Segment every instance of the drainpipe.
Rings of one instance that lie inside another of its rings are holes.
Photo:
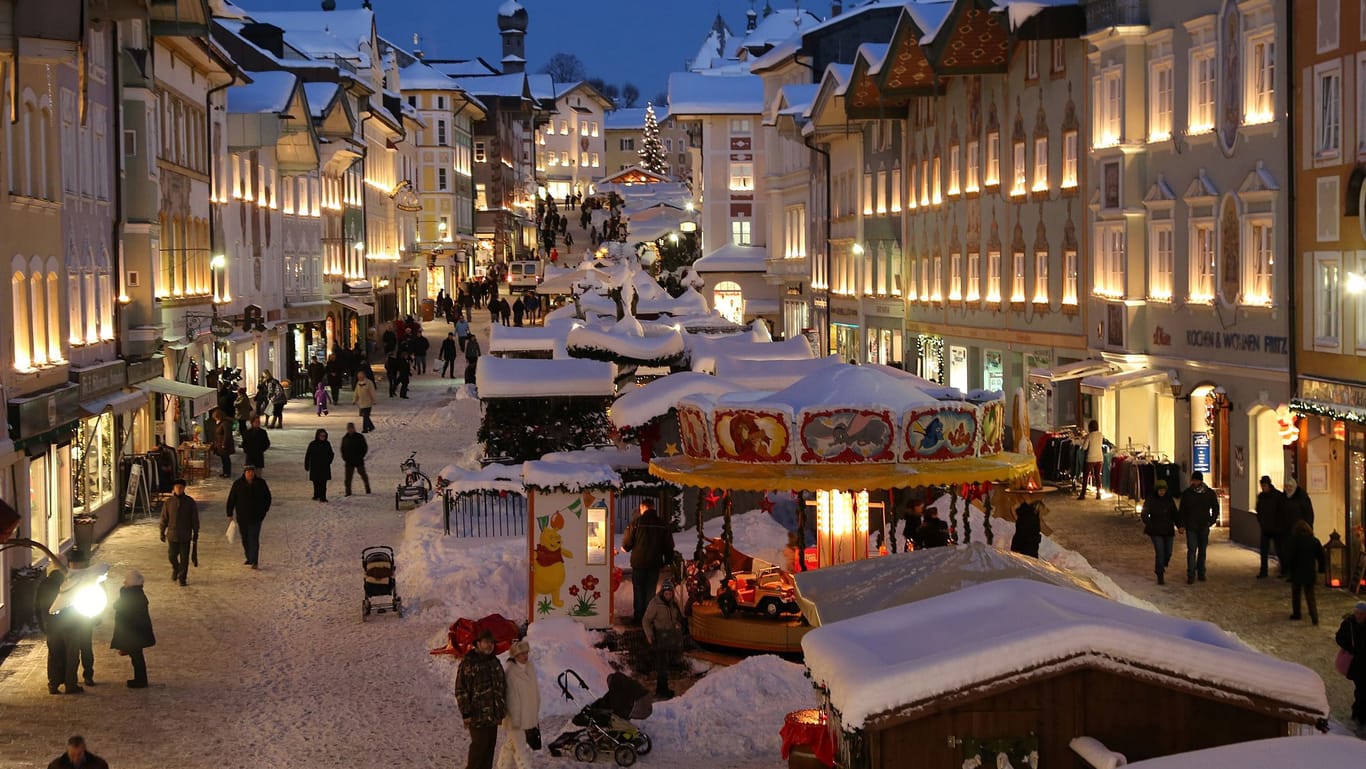
[[[825,203],[824,220],[824,261],[826,312],[825,317],[826,354],[828,355],[833,344],[833,329],[831,319],[832,254],[831,243],[831,178],[831,157],[828,149],[823,149],[816,145],[808,138],[803,142],[807,148],[822,155],[824,162],[824,199]]]
[[[1299,339],[1297,301],[1296,217],[1293,206],[1287,220],[1287,241],[1290,253],[1285,262],[1289,267],[1287,271],[1287,290],[1286,309],[1289,327],[1288,362],[1290,396],[1294,397],[1298,390],[1298,374],[1297,345]],[[1286,78],[1289,93],[1285,102],[1287,114],[1286,120],[1288,169],[1287,201],[1296,200],[1296,115],[1290,114],[1289,105],[1294,103],[1297,87],[1296,78],[1293,74]],[[1287,62],[1294,61],[1294,14],[1287,3],[1287,12],[1285,16],[1285,54]],[[1294,476],[1299,477],[1302,466],[1300,446],[1304,444],[1297,441],[1292,464]]]

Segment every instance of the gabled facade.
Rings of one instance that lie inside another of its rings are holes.
[[[605,149],[603,173],[609,175],[641,164],[640,150],[643,146],[643,133],[646,120],[644,108],[621,108],[604,115],[605,137]],[[669,165],[669,174],[678,181],[689,182],[692,178],[690,149],[698,146],[698,139],[691,133],[661,105],[655,108],[659,134]]]
[[[613,102],[586,82],[555,85],[557,92],[552,113],[548,115],[547,122],[536,130],[537,174],[543,179],[547,194],[553,199],[562,201],[571,193],[586,194],[591,192],[593,183],[605,175],[606,138],[605,115],[613,106]]]

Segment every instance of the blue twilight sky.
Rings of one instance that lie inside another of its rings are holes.
[[[633,82],[641,92],[641,105],[666,90],[668,73],[683,70],[685,62],[697,53],[719,11],[733,32],[743,34],[748,0],[519,0],[529,13],[529,26],[526,42],[528,71],[539,71],[555,52],[574,53],[584,62],[590,77],[600,77],[609,83]],[[413,33],[421,33],[421,49],[430,58],[471,58],[479,55],[496,66],[501,58],[501,42],[497,26],[497,10],[504,0],[372,0],[380,34],[411,50]],[[321,0],[233,0],[247,11],[286,10],[319,10]],[[360,8],[362,0],[336,0],[339,9]],[[792,7],[792,0],[771,0],[774,7]],[[806,3],[825,16],[828,5]],[[762,11],[764,1],[755,4]]]

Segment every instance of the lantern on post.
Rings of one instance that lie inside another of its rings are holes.
[[[1345,582],[1346,566],[1346,552],[1347,548],[1340,535],[1337,531],[1333,531],[1324,547],[1326,564],[1325,585],[1330,588],[1342,588]]]

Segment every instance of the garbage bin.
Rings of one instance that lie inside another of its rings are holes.
[[[73,529],[74,549],[88,556],[93,553],[93,548],[95,536],[95,520],[77,517],[74,522]]]
[[[422,322],[429,322],[433,321],[435,314],[435,301],[431,299],[424,299],[421,304],[421,309],[420,313]]]
[[[36,626],[36,591],[44,576],[43,570],[34,566],[11,569],[10,594],[11,611],[10,618],[10,631],[21,632],[30,625]]]

